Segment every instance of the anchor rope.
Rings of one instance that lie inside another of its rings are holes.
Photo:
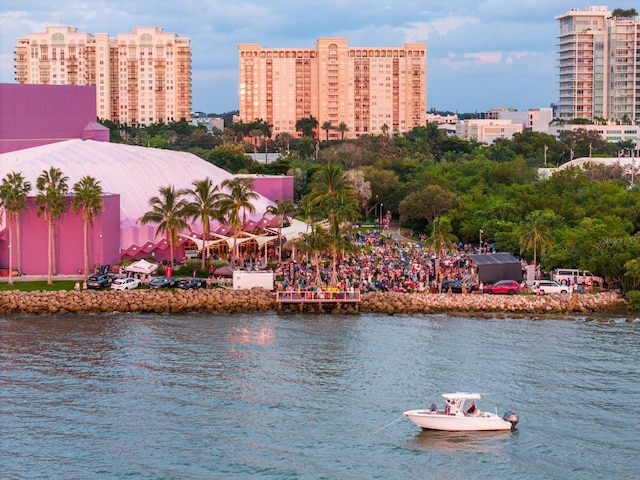
[[[387,428],[396,423],[404,418],[404,416],[402,416],[388,424],[374,432],[373,431],[373,435],[374,435]]]

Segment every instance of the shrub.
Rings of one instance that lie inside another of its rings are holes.
[[[628,304],[628,309],[633,310],[640,310],[640,291],[636,290],[632,290],[627,292]]]

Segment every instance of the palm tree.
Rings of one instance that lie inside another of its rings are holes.
[[[354,190],[344,190],[337,194],[333,202],[333,212],[340,224],[352,223],[360,218],[360,207],[358,197]]]
[[[265,162],[268,157],[268,143],[272,136],[272,129],[273,125],[266,121],[262,119],[256,119],[253,124],[256,128],[260,131],[259,136],[263,140],[264,144]]]
[[[7,221],[9,232],[8,244],[9,266],[9,272],[8,285],[13,285],[13,252],[12,223],[15,222],[16,227],[18,271],[21,272],[21,242],[20,213],[26,209],[27,205],[27,196],[31,189],[31,183],[25,180],[21,173],[13,172],[7,175],[2,181],[0,188],[0,206],[6,210],[7,214]]]
[[[343,168],[337,162],[330,162],[325,165],[316,173],[315,182],[311,192],[308,195],[308,199],[313,206],[318,206],[330,215],[333,215],[333,202],[340,194],[345,193],[355,194],[352,184]]]
[[[225,180],[221,183],[221,187],[229,191],[221,194],[217,204],[222,215],[227,218],[228,225],[232,226],[234,230],[234,247],[233,245],[234,256],[233,260],[237,262],[238,256],[238,248],[237,239],[242,227],[246,221],[246,212],[255,213],[255,208],[252,201],[259,198],[253,187],[253,179],[242,177],[233,177],[235,178]],[[243,211],[242,218],[240,214],[241,209]]]
[[[326,141],[330,140],[329,139],[329,133],[333,128],[332,124],[330,121],[326,121],[322,123],[322,127],[321,128],[325,131],[326,135]]]
[[[341,243],[342,236],[343,222],[350,219],[345,213],[352,210],[343,207],[350,204],[347,197],[353,197],[355,202],[355,208],[357,212],[357,196],[352,184],[342,167],[336,163],[330,161],[316,173],[314,188],[305,198],[311,205],[317,207],[323,214],[327,215],[329,221],[331,242],[333,277],[337,276],[337,253]]]
[[[331,262],[332,266],[332,284],[337,284],[337,271],[338,251],[342,252],[343,255],[346,252],[354,252],[356,249],[354,242],[354,235],[350,228],[346,228],[345,224],[341,222],[337,216],[333,216],[330,220],[328,235],[329,248],[330,248],[332,256]]]
[[[520,229],[520,253],[522,254],[529,250],[533,249],[533,264],[537,266],[537,252],[539,251],[540,255],[544,255],[546,249],[552,247],[555,241],[553,236],[549,217],[542,211],[533,211],[527,217],[527,223],[522,225]]]
[[[280,263],[282,259],[282,246],[281,237],[282,229],[287,222],[288,224],[288,217],[296,211],[293,201],[289,199],[282,200],[284,201],[275,200],[275,205],[268,205],[266,212],[274,215],[279,218],[278,227],[278,259]]]
[[[38,216],[44,215],[47,222],[48,236],[48,250],[47,254],[48,260],[48,269],[47,284],[52,284],[52,276],[55,270],[55,251],[54,232],[55,220],[63,214],[66,206],[65,201],[65,197],[68,192],[68,187],[67,183],[68,179],[59,168],[51,167],[48,171],[45,169],[37,179],[36,184],[38,191],[35,204],[39,206]]]
[[[297,238],[293,243],[296,247],[298,251],[307,255],[311,255],[313,259],[313,263],[316,269],[316,284],[319,284],[320,276],[320,270],[319,259],[320,253],[327,249],[329,246],[329,236],[327,231],[319,224],[312,224],[310,227],[310,231]]]
[[[278,148],[284,148],[288,153],[290,150],[290,144],[293,139],[293,136],[287,132],[282,132],[277,134],[275,140],[276,146],[280,147]]]
[[[188,189],[185,193],[191,197],[191,202],[188,204],[190,216],[193,220],[200,219],[202,224],[203,232],[203,245],[201,267],[204,271],[206,257],[205,253],[211,227],[211,219],[221,219],[220,211],[217,204],[220,198],[221,193],[218,185],[214,185],[211,179],[208,177],[203,180],[193,182],[194,189]]]
[[[341,140],[344,140],[345,131],[346,132],[350,130],[345,122],[341,122],[338,126],[337,129],[341,134]]]
[[[300,204],[298,208],[298,212],[303,219],[304,217],[306,224],[306,228],[307,234],[309,231],[309,226],[313,223],[315,218],[320,216],[319,210],[316,206],[312,205],[308,197],[302,199]]]
[[[155,196],[150,199],[149,203],[151,210],[145,213],[140,220],[142,224],[157,223],[156,234],[164,234],[169,242],[171,263],[172,268],[174,264],[174,251],[178,238],[178,232],[187,227],[186,217],[189,218],[189,204],[184,197],[186,191],[182,190],[176,191],[173,186],[159,188],[159,196]]]
[[[256,128],[252,128],[249,132],[249,137],[253,139],[252,142],[254,150],[254,154],[257,154],[258,148],[258,140],[261,135],[262,135],[262,131],[260,129]]]
[[[77,212],[81,212],[83,220],[84,269],[84,282],[86,283],[89,272],[88,234],[89,225],[92,225],[98,212],[103,210],[103,199],[102,201],[103,190],[100,182],[90,176],[85,176],[73,185],[73,189],[75,196],[72,202],[72,209]]]
[[[297,120],[295,126],[296,131],[301,131],[304,137],[309,137],[314,140],[316,134],[315,130],[318,126],[318,121],[314,117],[310,115],[309,117],[304,117]]]
[[[439,257],[444,257],[447,251],[454,251],[456,238],[451,232],[451,227],[449,223],[441,220],[440,218],[433,219],[432,231],[425,245],[429,251],[434,252]]]

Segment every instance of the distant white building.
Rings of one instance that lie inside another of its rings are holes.
[[[198,126],[203,125],[207,128],[208,132],[212,132],[214,127],[215,128],[221,131],[224,131],[224,119],[220,117],[210,117],[205,114],[201,112],[192,112],[191,124]]]
[[[514,113],[522,113],[517,110],[518,109],[512,108],[500,107],[496,107],[488,111],[479,113],[479,119],[491,119],[496,120],[502,118],[502,115],[509,112]]]
[[[251,157],[255,161],[259,163],[271,163],[276,161],[281,157],[280,153],[274,153],[270,152],[266,153],[262,152],[263,153],[247,153],[246,155]]]
[[[434,123],[438,125],[454,125],[458,123],[458,114],[445,115],[426,113],[426,119],[427,123]]]
[[[584,124],[567,124],[563,125],[553,125],[549,127],[549,133],[558,139],[562,131],[575,131],[579,129],[583,129],[589,131],[597,131],[604,140],[611,143],[616,143],[623,141],[630,140],[638,144],[640,140],[640,127],[635,125],[606,125]]]
[[[545,133],[549,133],[549,125],[553,118],[553,112],[552,108],[536,108],[525,111],[507,111],[507,110],[500,112],[498,118],[503,119],[510,120],[514,123],[521,123],[525,129],[529,129],[535,132]]]
[[[491,144],[494,140],[502,138],[511,139],[515,133],[521,133],[524,128],[522,123],[514,123],[510,120],[504,119],[471,119],[467,120],[463,120],[456,125],[456,136],[464,140],[475,140],[482,143]]]

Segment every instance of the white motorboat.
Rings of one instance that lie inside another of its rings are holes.
[[[446,399],[445,408],[440,410],[434,402],[428,409],[406,411],[402,414],[422,429],[448,431],[489,431],[514,429],[519,420],[516,412],[508,411],[501,417],[494,413],[480,410],[475,401],[481,399],[481,394],[475,393],[459,392],[441,395]]]

